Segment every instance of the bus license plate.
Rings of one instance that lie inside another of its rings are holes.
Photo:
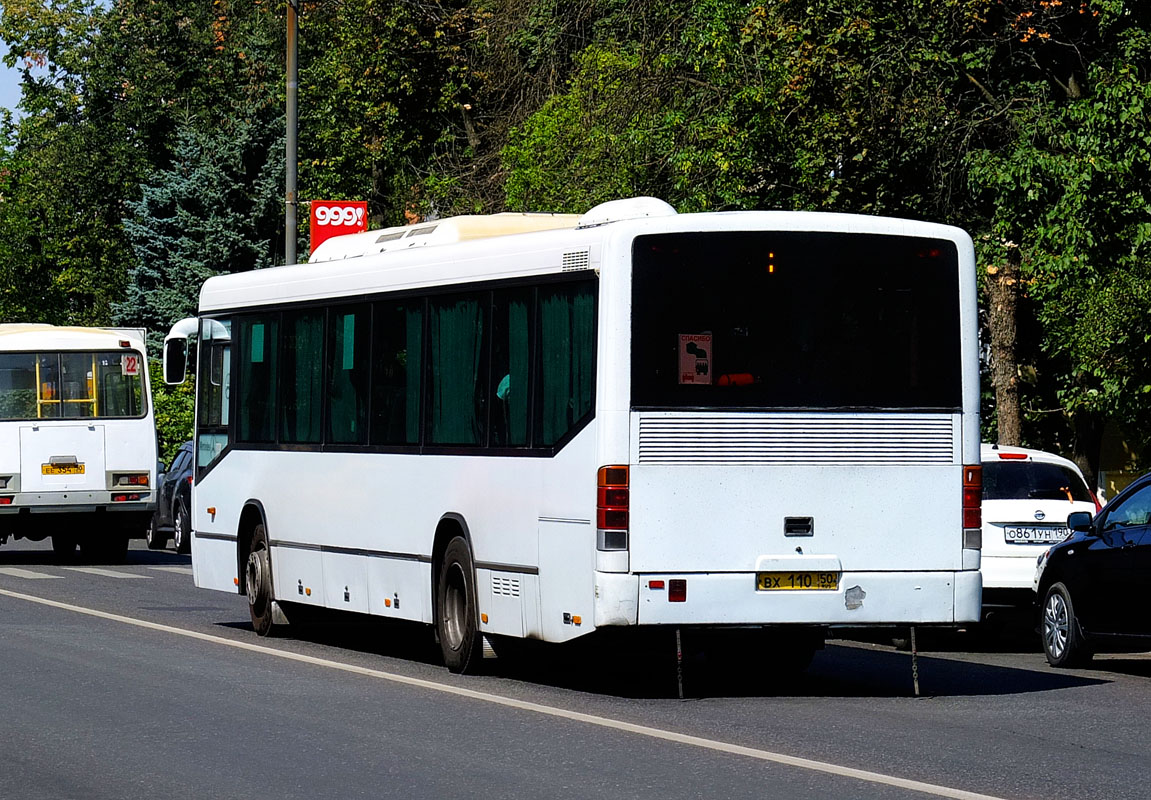
[[[49,475],[84,474],[85,470],[85,466],[82,462],[77,464],[66,464],[60,465],[46,464],[42,464],[42,474]]]
[[[1034,526],[1005,527],[1004,535],[1006,544],[1056,544],[1065,540],[1070,534],[1070,530],[1066,527]]]
[[[836,572],[759,572],[756,577],[757,591],[805,590],[816,590],[833,591],[838,588],[840,573]]]

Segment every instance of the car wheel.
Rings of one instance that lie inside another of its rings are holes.
[[[158,524],[157,514],[154,513],[150,518],[145,531],[145,538],[148,549],[157,550],[164,549],[167,545],[168,539],[167,535],[159,531]]]
[[[457,537],[450,541],[445,551],[437,583],[437,612],[436,625],[445,664],[452,673],[475,673],[480,670],[483,660],[482,635],[478,629],[478,615],[473,564],[469,546],[465,538]]]
[[[1042,631],[1044,652],[1050,665],[1056,667],[1069,667],[1082,666],[1091,660],[1092,654],[1082,634],[1069,591],[1065,585],[1057,582],[1048,589],[1043,605]]]
[[[189,554],[191,549],[191,538],[190,519],[187,511],[182,502],[178,504],[174,518],[173,546],[179,554]]]
[[[257,634],[261,636],[274,635],[273,608],[274,596],[269,548],[264,524],[260,523],[254,529],[245,568],[245,585],[252,625]]]

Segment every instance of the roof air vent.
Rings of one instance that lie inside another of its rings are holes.
[[[596,206],[580,217],[577,228],[588,228],[618,221],[651,217],[671,216],[677,213],[674,208],[664,201],[650,197],[637,197],[606,202]]]

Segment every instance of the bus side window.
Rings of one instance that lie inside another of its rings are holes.
[[[239,405],[240,411],[236,433],[237,442],[266,443],[275,441],[275,420],[279,315],[275,312],[257,317],[250,317],[239,321],[240,334],[239,341],[238,387],[240,392]]]
[[[334,308],[329,315],[327,338],[328,342],[327,391],[330,404],[327,427],[327,441],[342,444],[366,444],[368,440],[369,355],[370,335],[370,306],[362,305]]]
[[[494,447],[522,447],[529,445],[529,433],[530,345],[531,335],[530,318],[532,290],[496,290],[493,303],[489,410],[491,434],[490,444]]]
[[[321,310],[282,314],[279,365],[280,383],[278,395],[277,414],[279,421],[279,441],[287,443],[320,443],[321,428],[324,314]]]
[[[371,418],[370,441],[372,445],[389,445],[418,444],[420,440],[421,384],[424,304],[422,300],[375,303],[373,313],[372,336]]]
[[[434,444],[457,445],[486,445],[486,409],[487,399],[485,330],[489,296],[487,292],[433,299],[429,304],[428,442]]]
[[[595,379],[595,283],[540,288],[538,305],[540,353],[538,357],[537,396],[535,404],[535,445],[553,446],[592,410]]]

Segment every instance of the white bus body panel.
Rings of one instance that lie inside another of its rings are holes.
[[[962,465],[959,454],[959,415],[799,414],[633,414],[630,535],[633,572],[708,572],[752,570],[764,555],[822,554],[838,559],[846,570],[962,570]],[[811,534],[785,536],[785,518],[811,519]]]
[[[755,573],[658,573],[641,576],[639,583],[639,623],[644,624],[691,624],[703,619],[713,624],[770,624],[861,625],[949,623],[978,620],[980,577],[978,571],[882,572],[862,572],[844,571],[837,591],[755,591]],[[687,579],[687,597],[685,602],[669,602],[667,589],[649,589],[649,580]]]
[[[108,488],[105,473],[105,429],[102,423],[85,424],[69,420],[46,424],[26,423],[19,426],[21,490],[26,493],[88,492]],[[77,462],[84,465],[83,474],[57,475],[42,475],[42,465],[48,464],[53,457],[75,458]]]
[[[480,610],[489,620],[482,630],[561,642],[594,630],[595,506],[594,421],[552,458],[490,458],[367,453],[340,455],[309,452],[230,450],[194,487],[192,521],[196,539],[191,554],[197,587],[237,592],[237,536],[244,507],[255,500],[263,508],[272,557],[274,594],[280,600],[432,623],[430,549],[437,527],[446,514],[453,514],[466,524],[476,565]],[[455,477],[445,482],[445,469]],[[215,520],[206,510],[216,508]]]

